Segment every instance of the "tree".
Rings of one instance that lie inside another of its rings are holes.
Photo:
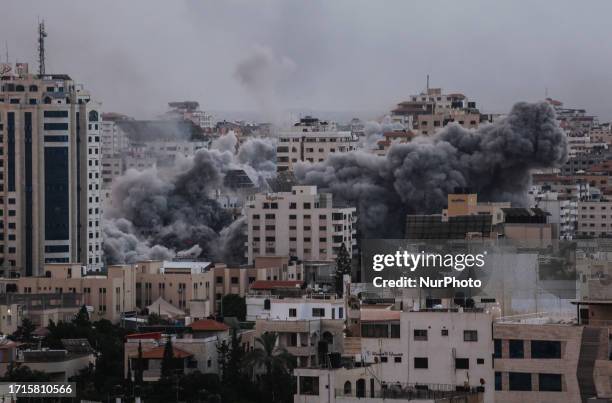
[[[236,294],[228,294],[222,297],[222,315],[225,317],[236,317],[240,321],[244,321],[246,317],[246,303],[244,298]]]
[[[342,297],[343,293],[343,276],[347,274],[350,275],[352,266],[352,260],[344,243],[342,243],[338,252],[336,259],[335,284],[336,292],[338,296]]]
[[[86,328],[91,327],[91,323],[90,321],[89,314],[85,305],[83,305],[75,317],[72,322],[75,326],[80,327]]]
[[[15,340],[20,341],[26,343],[33,341],[32,334],[36,330],[36,326],[32,323],[30,319],[24,318],[21,325],[17,329],[13,335],[12,335]]]
[[[138,386],[142,386],[143,382],[143,354],[141,341],[139,341],[138,349],[138,353],[136,362],[135,375],[135,384]]]
[[[255,338],[255,343],[257,346],[253,351],[249,353],[248,360],[253,366],[254,369],[264,368],[264,373],[263,378],[260,384],[262,388],[261,392],[264,396],[266,401],[277,402],[290,401],[292,392],[292,382],[291,371],[295,366],[295,357],[288,353],[284,348],[276,346],[278,335],[277,333],[264,332],[260,337]]]
[[[175,362],[172,343],[170,337],[168,337],[164,349],[161,365],[161,378],[170,378],[173,374],[175,367]]]
[[[50,377],[47,373],[37,370],[31,370],[28,366],[24,365],[16,364],[14,362],[10,363],[5,375],[2,379],[4,381],[36,382],[42,382],[49,381]]]

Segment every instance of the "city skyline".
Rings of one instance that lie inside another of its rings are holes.
[[[104,2],[91,4],[26,1],[6,5],[0,18],[0,40],[8,46],[9,60],[36,63],[36,18],[47,20],[47,72],[55,73],[69,71],[76,80],[84,82],[99,96],[105,110],[126,112],[140,118],[154,116],[164,111],[168,99],[194,99],[204,108],[229,117],[252,116],[261,120],[285,120],[285,111],[334,111],[372,119],[385,114],[407,94],[424,90],[428,73],[433,86],[465,91],[494,113],[506,113],[515,101],[538,101],[548,96],[564,101],[568,106],[583,107],[603,120],[612,118],[612,103],[605,99],[611,85],[606,68],[610,45],[603,42],[607,3],[600,2],[600,7],[582,7],[570,2],[540,2],[526,7],[505,1],[487,9],[487,18],[478,13],[487,3],[432,5],[393,2],[381,7],[366,3],[349,6],[346,2],[297,4],[270,2],[264,8],[249,2],[209,3],[130,3],[114,7]],[[70,24],[61,12],[70,6]]]

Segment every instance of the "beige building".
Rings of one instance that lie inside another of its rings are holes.
[[[326,131],[322,132],[302,132],[280,133],[277,148],[277,172],[292,171],[295,163],[302,162],[307,162],[314,163],[323,161],[333,154],[348,152],[355,150],[357,146],[357,138],[350,132],[336,132]]]
[[[494,342],[495,401],[500,403],[521,401],[526,403],[580,402],[603,393],[609,393],[610,378],[598,380],[599,386],[595,388],[595,377],[610,373],[612,367],[608,364],[608,333],[607,329],[546,322],[531,324],[527,321],[501,321],[493,325]]]
[[[356,209],[352,207],[337,207],[333,205],[332,195],[328,193],[317,193],[317,186],[293,186],[291,192],[259,193],[249,198],[245,207],[248,226],[247,258],[250,264],[258,256],[294,256],[301,260],[334,260],[338,250],[343,243],[351,255],[356,244]]]
[[[577,214],[577,235],[580,237],[600,237],[612,234],[612,201],[578,201]]]
[[[13,334],[22,323],[24,318],[29,319],[36,327],[45,326],[51,321],[57,323],[60,321],[71,321],[82,307],[82,294],[73,293],[61,294],[54,293],[36,294],[27,294],[5,293],[0,296],[0,334],[7,335]]]
[[[81,264],[58,264],[46,264],[44,276],[34,277],[8,278],[0,278],[0,293],[47,294],[82,294],[82,304],[87,306],[92,320],[107,319],[115,322],[119,321],[123,312],[136,310],[134,292],[136,281],[136,273],[130,265],[108,267],[108,274],[100,275],[86,274]],[[47,323],[40,322],[45,327]]]
[[[6,73],[0,80],[0,128],[1,140],[0,215],[0,267],[6,274],[17,272],[24,276],[40,275],[45,263],[80,261],[91,271],[102,268],[100,177],[100,104],[93,102],[89,93],[67,75],[59,74],[36,75],[27,73],[27,65],[22,65],[16,74]]]

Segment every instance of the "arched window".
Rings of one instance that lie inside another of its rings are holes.
[[[98,120],[98,112],[94,110],[93,110],[89,112],[89,121],[92,122],[97,122]]]
[[[38,91],[38,87],[35,85],[30,85],[29,90],[31,92],[36,92]]]
[[[361,378],[357,380],[356,385],[356,397],[366,397],[365,386],[366,388],[366,383],[365,379]]]
[[[344,395],[346,396],[350,396],[352,392],[352,385],[350,381],[346,381],[344,384]]]
[[[51,98],[49,97],[45,97],[44,99],[44,103],[47,104],[51,104]]]

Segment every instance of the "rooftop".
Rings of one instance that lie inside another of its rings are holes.
[[[228,326],[224,324],[211,319],[202,319],[194,322],[188,326],[194,331],[209,331],[213,332],[230,330]]]

